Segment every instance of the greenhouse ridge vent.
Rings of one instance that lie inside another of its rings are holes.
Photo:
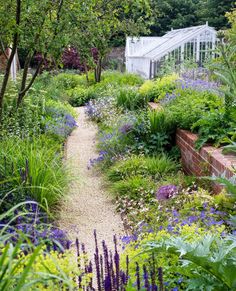
[[[186,60],[190,60],[197,63],[201,66],[207,60],[215,57],[215,53],[213,52],[215,48],[217,40],[217,32],[213,27],[209,27],[207,23],[204,25],[179,29],[173,29],[161,37],[143,37],[137,38],[127,37],[126,42],[126,50],[125,54],[126,58],[126,70],[131,73],[136,73],[147,79],[152,79],[157,75],[162,63],[168,59],[174,60],[176,64],[180,64]]]

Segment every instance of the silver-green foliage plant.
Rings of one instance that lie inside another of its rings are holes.
[[[236,286],[236,241],[235,236],[219,237],[208,234],[197,240],[189,242],[186,237],[172,237],[163,239],[159,241],[152,240],[144,245],[144,252],[150,252],[159,253],[163,252],[169,254],[177,254],[181,263],[179,273],[183,272],[185,269],[189,269],[191,274],[192,274],[187,283],[187,290],[235,290]]]

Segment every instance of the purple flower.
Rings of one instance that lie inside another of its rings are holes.
[[[174,185],[166,185],[168,186],[164,186],[160,187],[156,193],[156,196],[157,200],[166,200],[170,198],[171,198],[177,194],[178,194],[178,187]]]
[[[124,134],[127,134],[132,131],[133,127],[133,125],[131,124],[124,124],[123,126],[119,128],[119,130],[122,134],[126,135]]]

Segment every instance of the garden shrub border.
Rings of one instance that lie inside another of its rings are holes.
[[[222,155],[222,149],[211,146],[205,146],[198,150],[195,147],[195,143],[199,136],[190,132],[186,130],[178,129],[176,135],[176,143],[180,149],[181,153],[181,160],[184,171],[186,174],[199,176],[212,176],[214,175],[218,177],[223,174],[225,174],[226,178],[230,178],[235,175],[232,167],[236,167],[236,157],[233,155]],[[222,186],[214,183],[213,188],[214,193],[218,193],[222,190]]]

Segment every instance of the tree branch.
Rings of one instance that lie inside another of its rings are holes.
[[[2,113],[2,112],[4,96],[6,91],[6,88],[8,83],[11,67],[16,51],[18,43],[18,36],[19,38],[18,32],[18,28],[20,23],[21,13],[21,0],[16,0],[17,5],[16,6],[16,32],[14,33],[13,40],[13,44],[10,56],[9,56],[2,84],[0,92],[0,117]]]

